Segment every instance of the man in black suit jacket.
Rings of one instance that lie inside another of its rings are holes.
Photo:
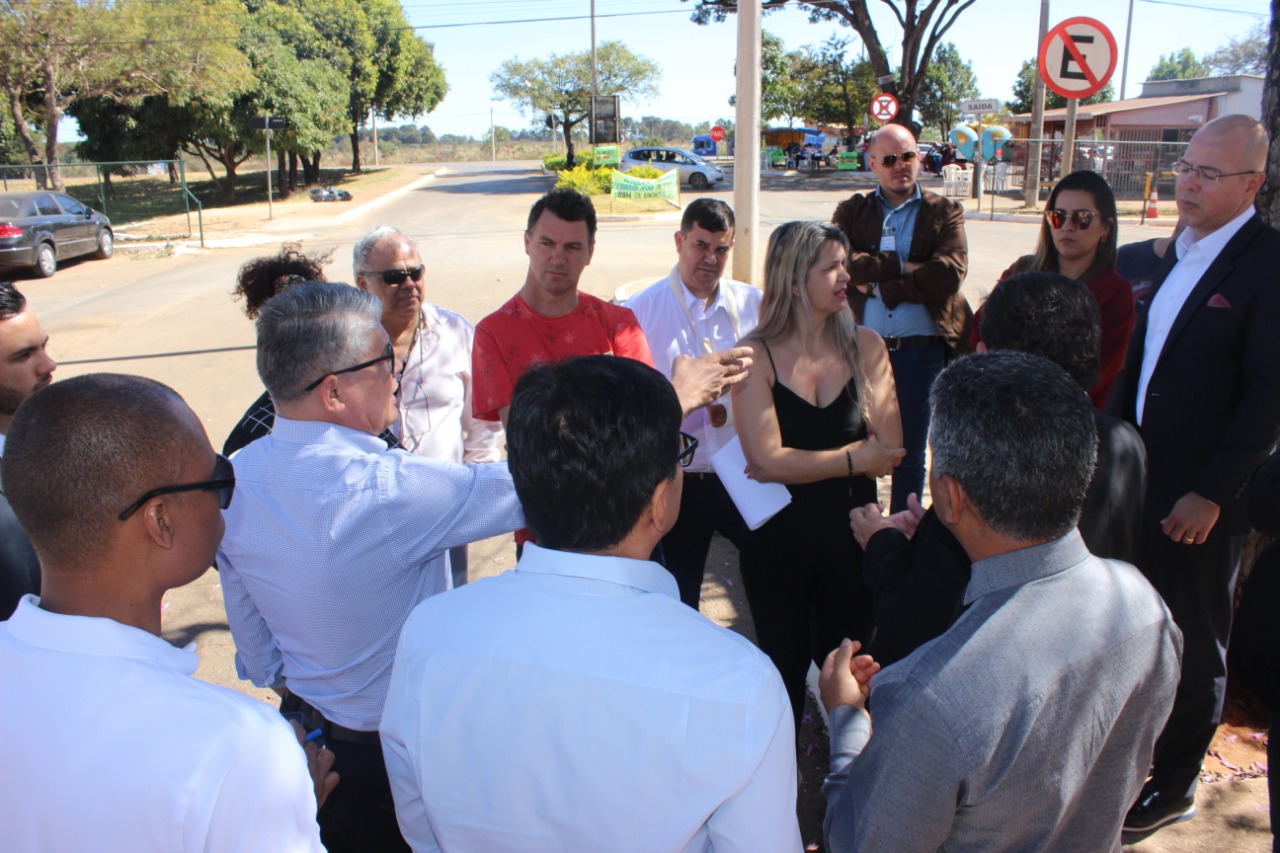
[[[1232,114],[1209,122],[1194,135],[1181,162],[1176,163],[1178,211],[1188,227],[1167,256],[1149,296],[1138,303],[1138,318],[1115,403],[1119,415],[1138,425],[1149,455],[1148,484],[1136,563],[1165,599],[1184,635],[1183,671],[1174,710],[1156,747],[1152,775],[1125,821],[1126,842],[1136,840],[1166,824],[1193,816],[1197,775],[1220,716],[1225,688],[1225,657],[1242,539],[1249,527],[1243,495],[1249,476],[1275,445],[1280,429],[1280,233],[1264,224],[1252,207],[1263,181],[1268,141],[1263,127],[1251,117]]]

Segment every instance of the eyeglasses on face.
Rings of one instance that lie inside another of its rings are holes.
[[[219,505],[221,509],[227,509],[231,501],[235,483],[234,469],[232,464],[224,455],[216,454],[214,478],[207,481],[160,487],[147,492],[123,510],[118,516],[119,521],[125,521],[150,500],[163,495],[192,491],[218,491]]]
[[[699,442],[697,438],[682,431],[679,434],[681,441],[681,450],[678,456],[678,461],[682,467],[687,468],[693,460],[695,452]]]
[[[910,163],[917,159],[918,155],[918,151],[914,150],[909,150],[898,154],[891,154],[878,158],[881,165],[887,168],[895,165],[900,160],[905,163]]]
[[[1208,182],[1218,182],[1224,178],[1243,175],[1255,174],[1258,170],[1249,170],[1227,173],[1213,167],[1205,166],[1193,166],[1185,161],[1179,160],[1172,165],[1171,169],[1177,176],[1183,177],[1195,172],[1202,179]]]
[[[1045,211],[1045,217],[1052,229],[1062,229],[1068,221],[1079,230],[1087,230],[1092,224],[1096,215],[1094,211],[1086,209],[1077,209],[1070,211],[1062,209],[1050,209]]]
[[[363,274],[380,276],[386,284],[393,286],[403,285],[407,278],[419,283],[422,279],[425,269],[423,264],[402,269],[391,269],[380,271],[366,270]]]
[[[394,350],[389,342],[386,346],[384,354],[376,358],[348,367],[331,371],[327,373],[305,387],[304,392],[312,391],[322,383],[328,377],[359,371],[383,362],[394,363]]]

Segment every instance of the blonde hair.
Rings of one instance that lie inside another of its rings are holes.
[[[766,255],[764,284],[759,323],[752,335],[766,342],[777,339],[807,339],[812,333],[808,319],[811,306],[806,285],[809,272],[819,259],[827,243],[836,242],[849,251],[849,240],[839,228],[820,222],[795,221],[782,224],[770,236]],[[847,306],[844,310],[834,313],[827,318],[820,333],[836,350],[849,367],[857,390],[858,404],[865,421],[869,416],[870,392],[858,345],[858,328],[852,312]]]

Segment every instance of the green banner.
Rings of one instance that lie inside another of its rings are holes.
[[[616,170],[613,173],[611,196],[617,200],[679,200],[679,174],[677,170],[668,171],[661,178],[655,179],[636,178]]]
[[[594,148],[594,165],[598,166],[617,165],[620,163],[620,146],[616,145],[601,145]]]

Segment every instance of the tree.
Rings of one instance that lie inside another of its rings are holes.
[[[1024,60],[1012,89],[1014,98],[1006,104],[1012,113],[1019,114],[1031,113],[1037,72],[1036,60]],[[1111,102],[1114,98],[1114,86],[1109,82],[1103,89],[1088,98],[1079,101],[1081,106],[1092,104]],[[1066,108],[1066,98],[1046,88],[1044,105],[1046,110]]]
[[[797,118],[802,118],[803,83],[799,79],[794,63],[801,55],[797,53],[787,54],[781,38],[765,30],[762,35],[761,70],[761,99],[760,110],[762,121],[785,119],[788,126],[793,126]],[[736,95],[731,95],[728,101],[730,106],[736,106]]]
[[[1264,75],[1267,68],[1267,42],[1268,34],[1266,25],[1260,22],[1243,38],[1230,40],[1228,44],[1210,53],[1205,57],[1204,62],[1213,75],[1251,74]]]
[[[167,92],[179,102],[201,91],[218,90],[239,82],[246,70],[228,41],[236,35],[241,10],[236,0],[117,0],[0,0],[0,88],[5,94],[11,120],[31,164],[38,166],[37,180],[61,190],[63,183],[57,164],[58,130],[63,115],[77,101],[104,96],[120,101],[138,100],[148,94]],[[181,19],[184,39],[173,39],[173,21]],[[43,156],[37,143],[35,127],[44,130]]]
[[[1262,108],[1263,114],[1262,121],[1269,134],[1269,149],[1265,168],[1267,177],[1255,201],[1255,205],[1263,219],[1274,227],[1280,226],[1280,0],[1271,0],[1272,13],[1266,50],[1267,66],[1264,83]]]
[[[576,163],[572,129],[589,117],[591,86],[591,54],[587,52],[553,55],[546,60],[507,60],[490,78],[495,92],[531,117],[546,115],[555,119],[561,127],[565,143],[567,164],[571,167]],[[622,42],[608,41],[597,47],[599,93],[603,94],[624,93],[638,100],[656,95],[661,72],[657,64],[646,58],[633,54]]]
[[[947,43],[938,47],[918,95],[917,107],[925,124],[938,127],[944,139],[959,118],[961,101],[978,97],[980,93],[976,77],[969,63],[962,59],[954,43]]]
[[[1188,47],[1184,47],[1180,51],[1160,56],[1159,60],[1148,74],[1148,81],[1202,78],[1210,75],[1209,68],[1205,63],[1197,59],[1193,51]]]
[[[890,61],[869,13],[867,0],[762,0],[765,12],[777,10],[791,2],[808,12],[812,22],[839,21],[853,29],[866,47],[869,62],[877,78],[893,78],[881,89],[896,95],[900,106],[895,122],[910,126],[919,89],[925,79],[931,59],[942,38],[960,15],[976,0],[879,0],[891,10],[902,33],[900,59],[896,68]],[[697,3],[691,18],[699,24],[723,20],[737,9],[737,0],[683,0]]]
[[[871,63],[865,60],[853,61],[846,51],[852,40],[833,35],[819,47],[804,46],[792,62],[802,87],[801,104],[804,115],[816,124],[841,124],[853,135],[855,127],[860,126],[871,101],[880,92]]]

